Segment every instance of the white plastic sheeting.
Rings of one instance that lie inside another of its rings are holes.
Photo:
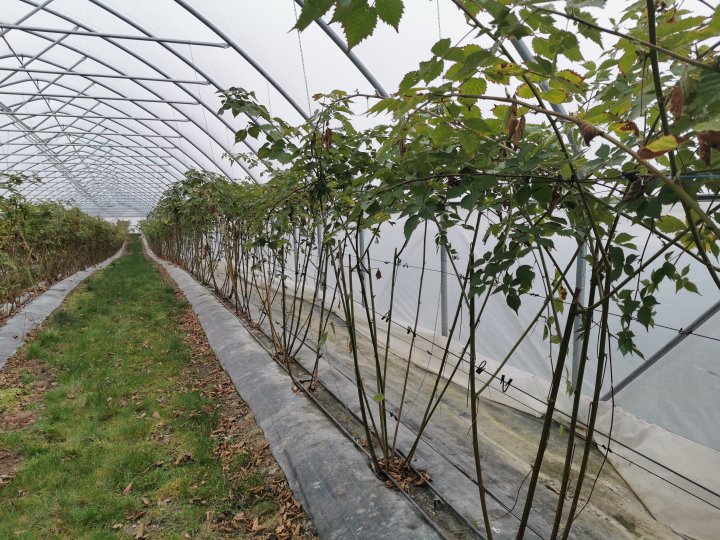
[[[712,538],[720,525],[720,444],[717,427],[720,423],[720,412],[714,404],[718,388],[716,338],[720,336],[715,315],[625,386],[613,404],[610,398],[600,404],[594,439],[602,448],[610,447],[609,459],[656,518],[683,535],[694,538]],[[512,350],[541,307],[545,293],[540,284],[523,298],[518,314],[511,310],[500,293],[490,297],[476,335],[478,362],[485,361],[485,372],[476,378],[481,385],[509,354],[509,360],[499,373],[512,383],[505,393],[497,379],[482,396],[534,415],[544,415],[552,374],[551,345],[543,338],[541,325],[537,323],[511,355]],[[441,304],[440,253],[436,244],[437,228],[429,223],[423,245],[423,224],[417,228],[401,253],[393,305],[392,347],[402,355],[408,355],[418,300],[420,306],[413,361],[420,367],[437,372],[445,343],[441,330]],[[688,276],[697,284],[700,295],[666,285],[654,293],[660,303],[655,327],[647,331],[640,323],[632,323],[639,347],[647,360],[720,299],[720,295],[702,265],[688,256],[679,258],[678,267],[690,266]],[[377,318],[388,312],[394,250],[401,250],[405,240],[402,219],[382,226],[377,240],[365,233],[371,264],[367,279],[373,282]],[[452,266],[464,273],[472,238],[467,230],[457,227],[447,231],[448,241],[457,252],[457,259],[448,264],[448,324],[451,324],[461,291]],[[624,380],[646,361],[639,356],[622,356],[615,339],[610,342],[611,369],[604,375],[602,393],[609,393],[614,384]],[[583,383],[579,422],[587,421],[598,359],[592,347]],[[467,339],[469,313],[464,305],[451,350],[455,355],[443,375],[449,377]],[[562,268],[570,262],[577,248],[573,239],[556,240],[552,256]],[[572,397],[561,389],[556,407],[555,420],[567,425],[572,411]],[[649,233],[641,228],[627,225],[619,229],[637,236],[635,242],[642,250]],[[466,360],[452,380],[463,387],[468,387],[468,364]],[[620,308],[611,306],[611,333],[620,329]],[[476,247],[476,258],[494,245],[479,243]],[[358,307],[363,302],[358,282],[354,286]],[[657,241],[650,237],[647,253],[653,253]],[[570,361],[568,357],[565,380],[570,384]],[[361,310],[356,309],[357,322],[363,329]],[[643,280],[665,259],[643,273]],[[420,285],[423,258],[425,262],[422,291]],[[334,277],[328,276],[329,286],[335,287]],[[525,263],[536,266],[537,262],[529,258]]]

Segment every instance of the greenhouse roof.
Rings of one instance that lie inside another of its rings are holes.
[[[339,87],[385,94],[385,88],[396,88],[401,76],[421,59],[440,35],[467,30],[456,7],[428,1],[412,8],[403,21],[403,37],[388,28],[377,30],[381,39],[367,41],[349,52],[338,26],[319,21],[301,34],[292,30],[303,2],[256,2],[251,6],[218,0],[199,3],[182,0],[160,0],[151,2],[108,0],[10,0],[3,3],[0,51],[0,158],[5,169],[42,178],[43,182],[22,189],[30,199],[71,201],[90,213],[111,217],[141,217],[149,213],[164,190],[190,168],[214,171],[231,178],[260,180],[263,165],[225,158],[228,153],[254,153],[257,148],[250,142],[234,145],[234,133],[245,124],[243,119],[217,115],[221,102],[219,91],[238,85],[252,91],[276,115],[292,121],[307,118],[313,106],[312,95]]]

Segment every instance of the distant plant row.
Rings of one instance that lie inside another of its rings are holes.
[[[90,216],[77,208],[68,208],[58,203],[49,202],[35,203],[26,200],[18,191],[21,185],[28,180],[22,176],[0,173],[0,319],[6,317],[36,293],[79,270],[102,261],[116,252],[124,241],[127,231],[127,223],[111,224],[101,218]]]

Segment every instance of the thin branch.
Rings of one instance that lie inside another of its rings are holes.
[[[715,65],[707,64],[698,61],[675,53],[663,47],[653,43],[642,40],[621,32],[603,27],[569,13],[560,12],[549,8],[537,7],[537,10],[566,18],[578,23],[602,32],[607,33],[641,46],[646,47],[657,53],[657,51],[671,58],[687,64],[717,72],[720,72],[720,67]]]

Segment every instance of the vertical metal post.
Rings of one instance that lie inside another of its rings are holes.
[[[443,244],[440,248],[440,268],[441,272],[440,277],[440,293],[441,325],[441,336],[448,336],[448,314],[447,307],[448,309],[447,286],[447,249]]]
[[[578,300],[579,306],[585,307],[585,289],[586,261],[584,257],[587,253],[587,243],[583,242],[580,247],[576,264],[576,287],[580,287],[580,294]],[[580,358],[580,347],[577,345],[580,339],[580,334],[582,330],[582,317],[578,317],[574,322],[572,348],[573,352],[572,373],[572,378],[571,383],[575,392],[581,390],[576,388],[577,374]],[[534,62],[535,58],[528,48],[522,40],[512,39],[511,42],[521,58],[526,62]],[[551,104],[551,108],[557,112],[566,114],[565,108],[560,104]],[[574,151],[578,151],[579,147],[570,134],[568,134],[568,140]],[[549,88],[547,82],[543,81],[538,84],[545,90]],[[578,174],[581,178],[584,175]]]
[[[365,230],[360,229],[358,237],[358,259],[357,264],[360,278],[363,282],[363,286],[367,291],[366,284],[366,272],[363,271],[364,265],[363,261],[364,257],[365,249]],[[363,296],[363,305],[365,305],[364,298]]]
[[[574,392],[580,392],[582,388],[577,388],[577,381],[581,352],[580,340],[583,327],[583,317],[576,317],[573,328],[572,366],[571,382]],[[587,254],[587,242],[582,242],[579,247],[578,256],[576,266],[576,277],[575,286],[580,288],[580,301],[582,306],[584,302],[584,294],[586,279],[586,262],[585,257]]]

